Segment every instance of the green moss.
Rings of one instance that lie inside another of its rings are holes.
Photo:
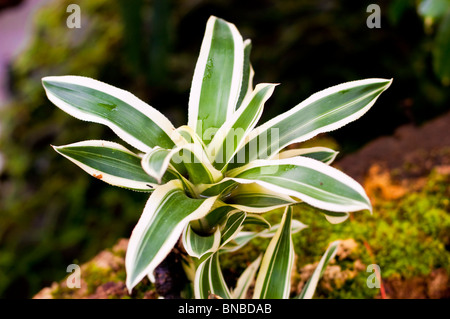
[[[436,268],[445,268],[450,274],[450,253],[448,249],[450,242],[450,207],[448,198],[450,198],[450,176],[442,175],[433,172],[428,178],[426,185],[422,190],[410,193],[401,199],[388,201],[379,199],[375,203],[373,216],[366,212],[353,213],[353,219],[336,225],[330,224],[320,211],[305,204],[296,204],[293,217],[310,226],[293,236],[297,262],[297,269],[320,260],[329,243],[335,240],[353,238],[358,245],[357,250],[345,259],[336,261],[342,271],[353,270],[354,261],[359,260],[363,265],[379,264],[383,280],[394,277],[407,278],[427,275]],[[369,289],[366,283],[368,277],[372,272],[358,271],[356,276],[338,285],[333,284],[333,290],[325,289],[319,285],[315,297],[320,298],[373,298],[379,294],[379,289]],[[258,238],[238,252],[229,255],[221,261],[227,273],[240,274],[251,260],[255,259],[267,246],[269,240]],[[279,211],[269,213],[264,216],[273,223],[279,222],[281,215]],[[371,253],[366,249],[365,242],[370,246]]]

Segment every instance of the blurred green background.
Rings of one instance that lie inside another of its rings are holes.
[[[378,101],[370,112],[359,120],[329,135],[339,146],[343,157],[377,137],[392,134],[397,127],[406,123],[420,124],[448,111],[450,107],[450,6],[447,0],[434,1],[394,0],[390,1],[318,0],[203,0],[99,0],[95,1],[49,0],[33,15],[31,37],[27,47],[9,64],[9,88],[13,95],[7,105],[0,109],[0,151],[5,161],[0,173],[0,298],[30,298],[44,286],[65,276],[67,264],[84,262],[122,237],[128,237],[142,210],[148,195],[112,187],[92,178],[55,153],[49,145],[61,145],[88,139],[118,140],[110,130],[99,125],[78,121],[52,105],[46,98],[40,82],[41,77],[52,75],[80,75],[92,77],[129,91],[161,111],[177,126],[187,123],[187,104],[192,76],[208,16],[215,15],[236,24],[244,38],[251,38],[253,45],[251,60],[256,73],[254,83],[266,82],[281,83],[266,106],[262,122],[294,106],[313,93],[330,86],[348,81],[372,77],[394,78],[393,85]],[[77,3],[81,9],[81,29],[70,29],[66,27],[67,5]],[[366,6],[375,2],[381,7],[381,28],[368,29]]]

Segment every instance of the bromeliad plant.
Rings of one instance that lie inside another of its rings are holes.
[[[113,185],[151,194],[142,214],[131,235],[126,255],[127,286],[130,292],[146,275],[154,281],[153,271],[168,254],[180,238],[186,251],[185,270],[192,281],[196,298],[207,298],[211,293],[223,298],[244,298],[250,285],[255,280],[253,298],[288,298],[294,253],[292,235],[307,226],[292,218],[294,204],[304,202],[321,209],[327,219],[333,223],[345,220],[350,211],[371,210],[371,204],[362,187],[350,177],[330,166],[337,152],[323,147],[283,150],[288,145],[309,139],[320,133],[334,130],[358,118],[368,111],[382,92],[388,88],[392,81],[383,79],[368,79],[341,84],[316,93],[290,110],[255,128],[266,102],[274,91],[276,84],[259,84],[253,87],[253,70],[249,60],[251,44],[249,40],[244,41],[234,25],[212,16],[208,21],[194,75],[188,104],[189,112],[188,125],[175,128],[165,116],[130,93],[93,79],[76,76],[47,77],[42,80],[47,96],[55,105],[76,118],[106,125],[122,139],[143,154],[139,154],[112,141],[91,140],[53,148],[91,175]],[[227,286],[221,272],[219,255],[237,250],[257,236],[272,238],[266,251],[245,270],[232,292]],[[298,298],[311,298],[318,280],[325,266],[335,253],[338,242],[334,242],[329,247],[316,270]],[[261,215],[279,208],[285,208],[279,225],[272,225]]]

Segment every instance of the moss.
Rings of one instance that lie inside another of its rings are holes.
[[[358,245],[357,249],[344,259],[335,261],[342,271],[354,271],[354,263],[357,259],[364,265],[376,264],[380,266],[382,278],[409,278],[429,275],[434,269],[443,268],[450,274],[450,254],[449,250],[450,218],[449,192],[450,176],[433,172],[428,176],[427,183],[420,191],[410,193],[401,198],[393,200],[376,199],[373,216],[367,212],[352,213],[353,217],[340,224],[332,225],[324,217],[321,211],[304,204],[296,204],[293,217],[310,226],[292,237],[297,257],[296,268],[300,269],[319,260],[330,242],[339,239],[353,238]],[[380,289],[369,289],[366,282],[371,273],[360,269],[355,276],[343,282],[333,282],[331,290],[319,285],[316,292],[315,298],[373,298],[379,295]],[[221,260],[225,272],[229,277],[239,275],[251,261],[262,253],[270,240],[257,238],[241,250],[231,254]],[[273,211],[264,216],[272,223],[279,222],[281,215],[280,211]],[[230,283],[234,280],[227,278]]]

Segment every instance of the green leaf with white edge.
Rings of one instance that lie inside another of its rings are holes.
[[[313,147],[311,148],[302,148],[286,150],[272,156],[270,159],[281,159],[290,158],[298,156],[302,156],[314,159],[322,162],[329,165],[334,161],[338,153],[338,152],[328,148],[324,147]]]
[[[343,222],[348,219],[349,215],[349,213],[347,212],[342,212],[344,213],[338,212],[324,212],[324,215],[327,220],[332,224],[338,224]]]
[[[221,247],[225,245],[230,241],[235,238],[236,235],[241,231],[243,227],[243,223],[246,218],[247,214],[244,212],[239,211],[233,213],[229,215],[226,221],[221,230],[221,238],[220,245]]]
[[[168,254],[179,238],[187,224],[192,220],[201,218],[207,214],[213,205],[217,198],[213,197],[206,199],[191,199],[184,193],[182,181],[174,180],[155,189],[148,201],[140,218],[131,235],[128,246],[125,263],[127,275],[126,284],[129,291],[147,275],[153,279],[153,271],[162,261]]]
[[[242,105],[242,101],[253,91],[253,85],[254,71],[250,62],[250,55],[252,46],[250,38],[244,41],[244,61],[243,68],[242,83],[238,101],[236,105],[236,110]]]
[[[244,58],[244,48],[242,36],[234,25],[216,17],[212,16],[208,20],[198,59],[196,64],[189,99],[189,106],[188,125],[207,143],[212,135],[214,129],[219,129],[226,120],[231,117],[235,109],[239,96],[242,78]]]
[[[211,234],[216,228],[225,223],[227,218],[232,214],[238,211],[238,210],[232,207],[225,204],[218,199],[209,212],[202,218],[191,222],[191,227],[199,233],[204,234]]]
[[[339,245],[340,241],[336,241],[331,243],[326,251],[312,275],[310,279],[308,280],[303,288],[301,293],[295,299],[311,299],[313,296],[319,280],[327,266],[330,260],[333,259],[337,252],[337,249]]]
[[[143,156],[141,161],[141,165],[146,173],[154,178],[160,183],[163,176],[169,166],[172,156],[171,151],[160,147],[156,147],[148,153]]]
[[[245,270],[238,279],[235,289],[231,293],[233,299],[246,299],[247,292],[254,280],[262,259],[262,254],[257,259],[252,262]]]
[[[277,224],[269,228],[258,232],[254,231],[242,231],[237,234],[234,239],[229,242],[225,245],[221,247],[221,251],[232,252],[236,251],[244,246],[253,239],[258,237],[265,238],[270,238],[274,236],[279,228],[281,224]],[[292,218],[291,225],[291,234],[294,234],[308,227],[299,221]]]
[[[234,239],[230,241],[220,249],[221,251],[230,253],[238,250],[245,246],[245,245],[253,239],[258,237],[258,232],[246,231],[241,231],[236,235]]]
[[[55,151],[68,159],[89,174],[111,185],[147,192],[153,191],[153,188],[158,185],[158,181],[145,173],[140,164],[141,158],[121,145],[113,142],[98,140],[90,140],[61,146],[54,146]]]
[[[189,176],[189,180],[194,184],[209,184],[214,183],[222,179],[223,177],[222,173],[218,170],[213,167],[208,158],[204,150],[200,144],[186,144],[180,147],[181,154],[173,159],[177,163],[180,161],[182,161],[187,171]]]
[[[367,209],[371,211],[372,207],[370,201],[361,185],[349,176],[338,170],[319,161],[305,157],[301,156],[279,160],[258,160],[240,168],[228,172],[229,178],[241,183],[257,183],[273,191],[298,198],[303,201],[312,206],[326,210],[336,212],[347,212],[363,210]]]
[[[186,125],[184,125],[177,128],[176,131],[183,137],[186,142],[186,143],[193,144],[200,144],[205,152],[206,152],[207,147],[206,146],[202,140],[194,130],[190,127]],[[207,152],[206,155],[208,155]],[[211,162],[211,157],[210,160]]]
[[[129,92],[90,78],[78,76],[52,76],[41,79],[48,99],[65,112],[78,119],[105,125],[112,129],[119,137],[132,146],[143,152],[149,152],[153,147],[158,146],[165,148],[171,148],[180,141],[180,136],[176,133],[172,124],[165,116]]]
[[[209,253],[214,253],[219,249],[221,241],[221,232],[218,227],[213,234],[205,236],[197,234],[190,225],[187,225],[183,233],[182,238],[182,242],[185,249],[188,254],[193,257],[200,259],[205,255]]]
[[[243,143],[245,138],[256,125],[260,118],[263,111],[264,105],[273,93],[276,84],[258,84],[255,89],[243,102],[243,106],[236,111],[220,128],[209,145],[207,152],[214,155],[214,167],[222,171],[226,166],[228,162],[235,154],[239,148]]]
[[[247,216],[245,220],[244,221],[243,226],[249,225],[260,226],[264,228],[270,228],[271,226],[271,224],[263,217],[259,214],[257,214],[247,213]]]
[[[321,133],[335,130],[357,119],[367,112],[379,97],[390,85],[393,80],[379,79],[366,79],[362,80],[349,82],[334,86],[314,94],[290,110],[276,117],[253,130],[247,138],[245,143],[229,163],[229,169],[238,167],[257,159],[266,159],[277,153],[289,144],[305,141]]]
[[[159,148],[154,149],[143,157],[142,162],[143,169],[150,175],[157,179],[161,177],[169,166],[170,162],[174,165],[183,165],[189,176],[189,180],[194,184],[209,184],[221,180],[223,176],[221,172],[214,168],[210,162],[204,150],[200,144],[188,143],[170,150]]]
[[[220,195],[224,198],[228,197],[231,192],[239,185],[239,183],[233,180],[228,178],[224,178],[224,179],[216,183],[212,184],[208,184],[198,185],[198,189],[201,196],[207,197],[212,196],[216,196]]]
[[[231,299],[231,294],[227,285],[223,277],[219,262],[219,252],[216,252],[199,265],[196,272],[194,284],[194,294],[196,299],[207,299],[210,294],[214,294],[219,296],[225,299]]]
[[[275,235],[270,242],[264,255],[258,275],[255,284],[253,299],[285,299],[289,298],[290,288],[290,282],[291,272],[294,261],[294,251],[291,233],[292,207],[287,207],[282,219],[281,224]]]
[[[266,229],[258,233],[258,237],[266,238],[270,238],[274,236],[278,230],[281,225],[282,224],[277,224],[268,229]],[[308,226],[304,224],[298,220],[292,218],[291,223],[291,234],[295,234],[308,227]]]
[[[296,203],[292,198],[279,192],[275,192],[256,183],[249,184],[242,184],[235,188],[225,201],[229,205],[243,211],[254,213],[263,213],[282,207]]]

